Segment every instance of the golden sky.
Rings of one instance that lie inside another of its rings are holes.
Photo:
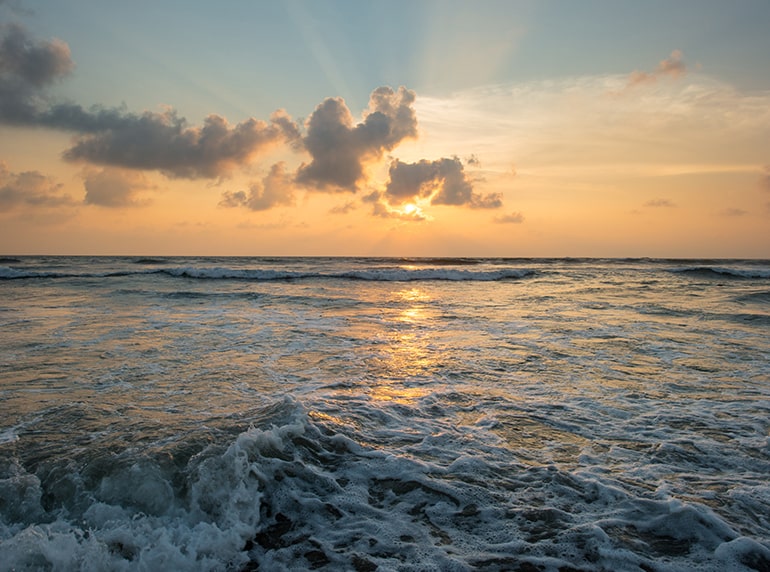
[[[573,2],[395,2],[391,9],[349,2],[227,3],[223,9],[193,2],[190,9],[140,2],[134,11],[108,10],[94,1],[56,2],[0,2],[0,252],[9,254],[308,255],[469,256],[770,257],[770,42],[762,24],[770,15],[770,5],[746,0],[733,3],[586,2],[578,12]]]

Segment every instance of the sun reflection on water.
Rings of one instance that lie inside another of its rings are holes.
[[[383,346],[381,355],[377,361],[377,378],[380,382],[370,388],[369,395],[376,401],[409,404],[429,393],[433,385],[426,382],[434,380],[436,371],[440,366],[440,357],[430,343],[427,333],[431,328],[420,328],[432,319],[429,304],[431,296],[423,290],[414,287],[394,292],[390,299],[397,304],[397,310],[390,316],[388,343]]]

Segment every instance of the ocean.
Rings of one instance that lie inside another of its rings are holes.
[[[79,257],[0,257],[0,570],[129,570],[574,571],[770,571],[770,262],[758,260]]]

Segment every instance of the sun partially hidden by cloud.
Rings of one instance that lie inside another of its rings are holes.
[[[442,158],[434,161],[422,160],[415,163],[404,163],[397,159],[392,162],[389,169],[390,178],[385,188],[385,196],[389,202],[394,204],[413,203],[418,199],[428,199],[431,205],[443,205],[466,206],[473,208],[499,208],[502,204],[502,196],[498,193],[483,195],[474,192],[472,183],[464,171],[464,166],[456,156],[452,158]]]

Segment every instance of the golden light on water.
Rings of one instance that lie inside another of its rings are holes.
[[[391,317],[392,321],[412,325],[405,331],[401,330],[402,326],[391,334],[377,366],[386,374],[381,377],[381,382],[371,387],[370,396],[376,401],[385,401],[409,404],[427,394],[429,390],[423,383],[426,376],[431,376],[438,365],[438,355],[429,345],[430,341],[420,330],[420,326],[431,319],[429,303],[432,299],[430,295],[419,288],[408,288],[393,293],[390,298],[401,306]]]

